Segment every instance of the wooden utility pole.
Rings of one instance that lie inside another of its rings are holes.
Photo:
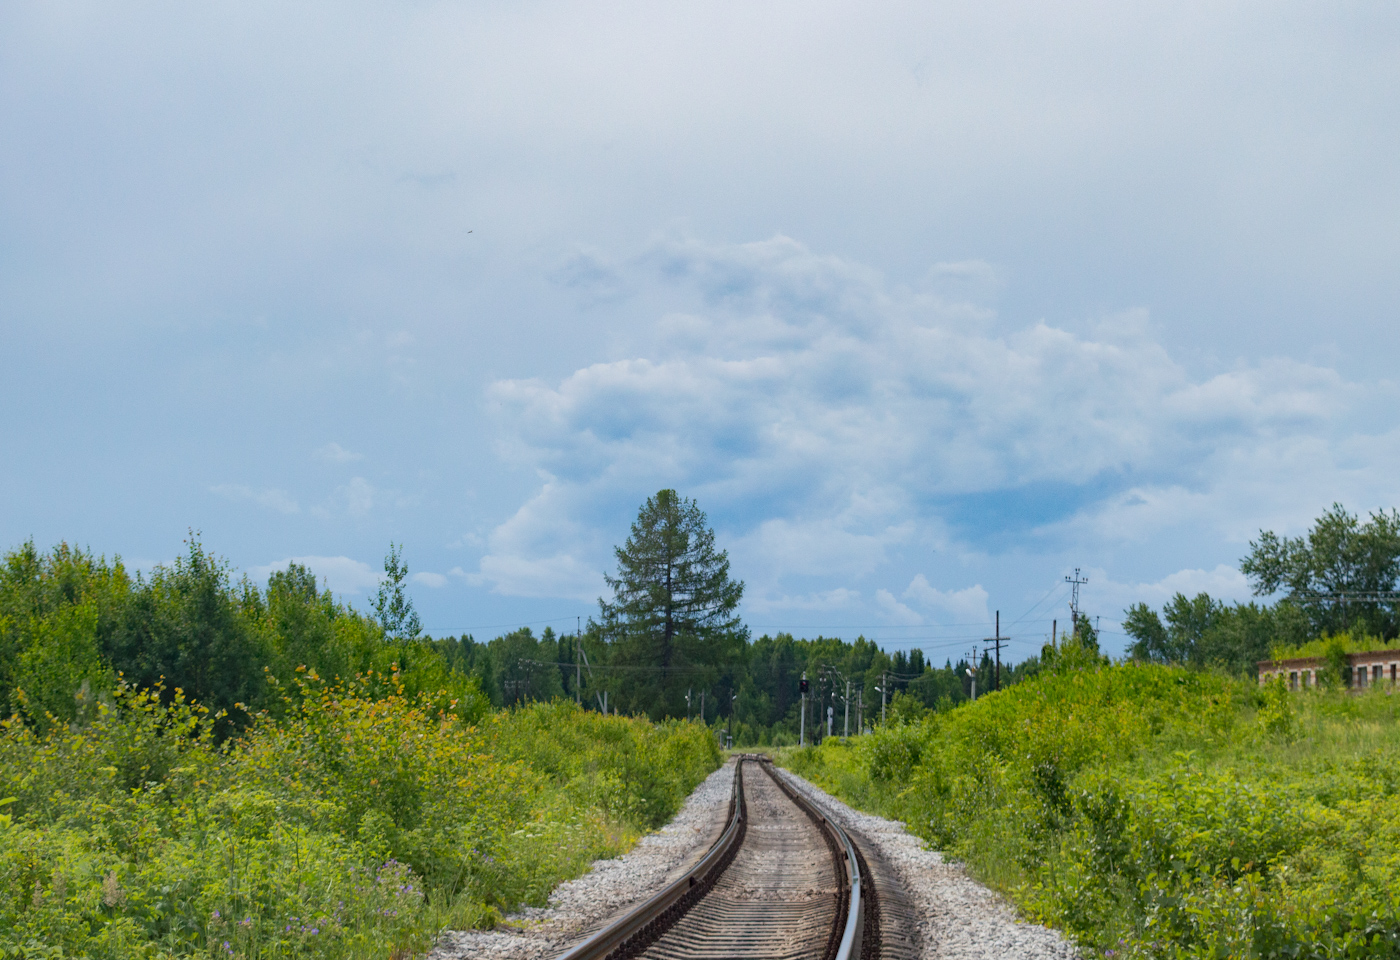
[[[581,708],[581,669],[582,665],[581,660],[581,616],[576,619],[576,634],[575,655],[576,677],[576,702]]]
[[[995,653],[996,661],[994,677],[994,690],[1000,690],[1000,648],[1003,642],[1009,640],[1009,638],[1001,636],[999,625],[999,610],[996,611],[995,630],[996,635],[992,638],[987,638],[984,642],[995,644]]]

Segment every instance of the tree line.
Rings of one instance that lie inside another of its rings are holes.
[[[1395,591],[1400,572],[1400,512],[1375,511],[1365,520],[1335,503],[1301,536],[1289,537],[1263,530],[1239,564],[1257,597],[1279,596],[1273,603],[1247,602],[1225,603],[1203,592],[1191,599],[1178,592],[1159,613],[1143,603],[1135,604],[1125,612],[1124,629],[1133,639],[1129,655],[1139,660],[1219,668],[1241,676],[1253,675],[1259,661],[1297,651],[1315,640],[1346,637],[1347,646],[1382,645],[1400,636],[1400,595]]]
[[[228,736],[259,711],[282,712],[307,682],[361,679],[369,690],[440,693],[445,703],[466,714],[487,708],[475,680],[449,669],[433,644],[422,637],[404,591],[407,570],[392,545],[373,614],[354,610],[319,585],[313,571],[297,563],[271,574],[265,587],[238,577],[191,533],[184,554],[171,564],[133,575],[118,557],[112,560],[63,543],[44,553],[31,540],[6,554],[0,569],[0,717],[20,716],[39,726],[79,720],[119,684],[161,691],[168,701],[179,691],[221,715],[217,725],[221,736]]]
[[[998,682],[990,657],[935,664],[919,649],[887,651],[868,639],[798,638],[787,632],[753,638],[736,613],[744,592],[696,502],[664,489],[643,504],[625,542],[615,550],[617,573],[607,579],[613,594],[577,632],[516,630],[482,643],[470,636],[426,637],[405,591],[408,572],[399,547],[391,543],[383,581],[369,611],[358,611],[319,585],[313,571],[297,564],[271,574],[265,586],[237,576],[192,534],[181,558],[145,573],[130,574],[124,564],[63,543],[44,553],[31,540],[5,555],[0,571],[0,716],[19,715],[34,724],[74,722],[119,684],[162,689],[168,699],[177,689],[221,713],[220,734],[226,737],[259,711],[284,711],[305,684],[360,678],[367,688],[432,693],[463,714],[560,697],[577,699],[591,709],[661,718],[684,717],[725,726],[739,743],[793,743],[802,727],[801,684],[808,681],[806,729],[814,740],[824,735],[829,715],[833,732],[855,732],[884,718],[909,719],[926,710],[951,708]],[[1400,635],[1400,514],[1380,511],[1363,520],[1335,504],[1304,536],[1290,538],[1263,531],[1240,565],[1258,596],[1283,595],[1274,602],[1224,603],[1203,593],[1191,599],[1179,593],[1159,612],[1139,602],[1125,612],[1131,658],[1252,674],[1256,663],[1281,649],[1340,634],[1384,642]],[[1023,662],[1003,665],[999,680],[1004,687],[1051,668],[1104,662],[1094,628],[1083,615],[1072,629]]]

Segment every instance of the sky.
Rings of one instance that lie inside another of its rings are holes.
[[[362,610],[374,592],[390,542],[401,543],[425,628],[484,640],[523,624],[566,631],[593,612],[641,502],[668,486],[698,501],[746,588],[741,612],[754,633],[864,637],[956,660],[1000,624],[1019,660],[1068,619],[1069,577],[1081,570],[1081,603],[1116,654],[1124,608],[1203,590],[1228,601],[1252,597],[1238,564],[1261,529],[1299,535],[1334,501],[1362,514],[1399,502],[1400,14],[1392,4],[1206,3],[475,2],[11,2],[0,11],[0,545],[75,543],[139,569],[174,560],[190,533],[254,580],[295,559]]]

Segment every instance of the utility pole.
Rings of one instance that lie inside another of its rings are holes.
[[[888,671],[883,671],[880,689],[881,695],[881,723],[884,727],[886,720],[886,703],[888,684]]]
[[[804,670],[800,682],[800,699],[801,703],[800,712],[800,723],[799,746],[805,746],[805,708],[808,690],[808,679]]]
[[[575,662],[576,670],[576,702],[581,708],[581,667],[582,667],[580,654],[581,648],[581,617],[576,617],[576,626]]]
[[[843,730],[843,738],[849,738],[849,705],[850,681],[846,679],[844,703]]]
[[[1003,641],[1006,641],[1010,639],[1000,635],[999,620],[999,609],[996,613],[996,636],[989,638],[983,642],[990,642],[995,644],[996,664],[994,678],[994,689],[1000,690],[1000,647]]]
[[[1070,604],[1072,619],[1072,636],[1077,637],[1079,622],[1079,587],[1089,582],[1087,578],[1080,578],[1080,568],[1076,567],[1073,577],[1064,577],[1065,581],[1072,584],[1072,594]]]

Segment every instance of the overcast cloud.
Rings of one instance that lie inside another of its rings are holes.
[[[667,485],[699,500],[748,586],[744,613],[757,630],[865,634],[956,656],[999,610],[1027,653],[1065,612],[1063,576],[1083,569],[1085,607],[1111,629],[1130,601],[1164,602],[1176,590],[1248,597],[1236,564],[1261,527],[1296,533],[1335,500],[1359,511],[1394,505],[1400,443],[1394,370],[1400,357],[1400,14],[1385,4],[708,4],[15,3],[0,8],[0,433],[3,543],[71,541],[131,557],[174,557],[187,528],[256,577],[296,558],[362,606],[391,540],[403,543],[416,601],[434,632],[476,632],[587,617],[640,500]]]

